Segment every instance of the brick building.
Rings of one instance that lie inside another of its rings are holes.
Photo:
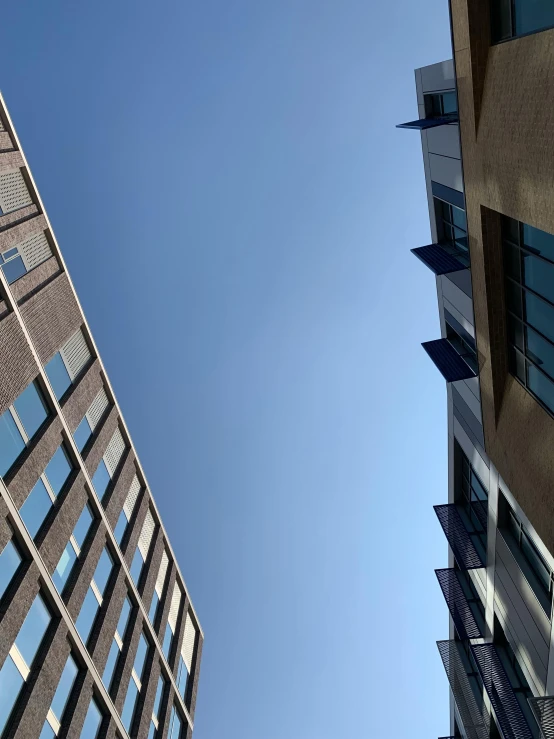
[[[181,739],[192,735],[203,635],[185,584],[80,305],[3,100],[0,97],[0,737],[24,739],[127,737]]]

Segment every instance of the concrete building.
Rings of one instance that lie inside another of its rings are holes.
[[[451,0],[451,18],[454,60],[416,70],[418,119],[400,126],[420,130],[433,243],[412,250],[436,277],[441,335],[423,346],[447,382],[449,470],[448,496],[434,508],[449,544],[449,567],[436,572],[450,614],[448,639],[439,640],[438,647],[451,688],[451,723],[444,733],[471,739],[554,737],[554,633],[553,629],[554,503],[554,112],[549,102],[554,72],[554,21],[554,3],[531,0]]]
[[[0,737],[23,739],[135,737],[142,739],[189,739],[193,727],[203,634],[146,479],[70,279],[52,229],[5,106],[0,97]]]

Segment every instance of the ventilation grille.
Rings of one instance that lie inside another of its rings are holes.
[[[467,739],[489,739],[489,715],[478,703],[470,683],[462,657],[459,650],[462,648],[460,643],[453,640],[437,641],[438,647],[465,732]]]
[[[23,261],[28,272],[52,256],[50,245],[44,232],[38,232],[27,238],[18,245],[19,251],[22,255]]]
[[[495,713],[504,739],[533,739],[533,735],[530,729],[509,679],[494,644],[478,644],[470,646],[486,690]]]
[[[94,431],[109,404],[109,400],[103,387],[98,393],[92,402],[86,414],[87,419],[92,430]]]
[[[484,567],[483,559],[476,549],[464,524],[455,504],[444,504],[446,505],[433,506],[460,569],[475,569]]]
[[[125,442],[118,427],[114,433],[109,443],[104,455],[104,461],[111,478],[114,474],[125,450]]]
[[[138,543],[138,548],[142,555],[144,561],[146,561],[152,540],[155,528],[155,521],[150,511],[148,509],[141,532]]]
[[[2,121],[0,117],[0,132],[6,131],[5,130],[5,129]]]
[[[123,510],[126,516],[128,521],[130,520],[141,489],[140,483],[136,475],[135,475],[132,482],[127,496],[124,503]]]
[[[91,355],[81,329],[78,329],[76,333],[64,344],[60,352],[69,374],[72,381],[75,379],[89,360]]]
[[[181,653],[189,674],[191,673],[191,669],[194,651],[196,636],[196,629],[189,614],[187,614],[186,618],[183,641]]]
[[[462,639],[471,639],[483,637],[484,635],[468,602],[456,572],[453,568],[435,570],[436,575],[443,593],[451,615],[459,634]]]
[[[163,552],[159,570],[156,582],[155,589],[158,596],[161,601],[169,562],[168,556],[165,550]]]
[[[539,726],[541,732],[544,739],[554,739],[554,697],[550,696],[536,697],[528,699],[528,701]]]
[[[176,581],[174,588],[168,619],[168,622],[174,634],[176,630],[176,625],[178,617],[181,600],[181,591],[177,582]]]
[[[32,200],[20,170],[17,170],[12,172],[6,173],[0,175],[0,208],[4,214],[28,205],[32,204]]]

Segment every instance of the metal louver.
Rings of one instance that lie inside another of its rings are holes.
[[[454,123],[458,123],[458,116],[450,114],[451,115],[440,117],[426,118],[408,122],[401,124],[397,124],[396,128],[405,129],[409,129],[424,130],[430,128]]]
[[[168,619],[169,624],[173,633],[175,633],[177,620],[178,618],[181,601],[181,591],[179,586],[177,582],[175,582],[172,598]]]
[[[104,454],[104,461],[111,478],[114,475],[125,449],[125,442],[120,431],[117,427],[112,437]]]
[[[14,170],[16,171],[0,174],[0,208],[4,214],[28,205],[32,204],[32,199],[20,170]]]
[[[162,556],[155,587],[156,592],[160,600],[162,598],[163,590],[164,586],[169,563],[169,559],[167,554],[164,549]]]
[[[439,275],[447,274],[468,268],[452,255],[448,253],[438,244],[432,244],[411,249],[411,252],[430,269],[434,274]]]
[[[532,739],[533,735],[494,644],[472,644],[471,650],[500,727],[504,739]]]
[[[528,699],[528,702],[539,726],[542,736],[546,739],[554,739],[554,696],[544,696],[542,697],[536,697]]]
[[[489,724],[490,718],[473,691],[460,650],[462,649],[461,643],[454,640],[437,641],[438,647],[459,714],[464,727],[467,739],[489,739]]]
[[[196,629],[189,614],[187,613],[185,624],[182,649],[180,651],[189,674],[191,673],[191,669],[194,651],[196,636]]]
[[[130,521],[135,506],[140,492],[141,487],[137,476],[135,475],[132,482],[123,506],[123,510],[128,521]]]
[[[138,548],[142,555],[144,561],[146,561],[152,540],[155,528],[155,522],[150,510],[148,510],[143,524],[138,543]]]
[[[473,369],[465,362],[452,345],[445,337],[440,339],[434,340],[422,343],[422,346],[439,371],[447,382],[455,382],[473,378],[477,376]]]
[[[433,506],[460,569],[476,569],[486,566],[482,558],[476,549],[457,509],[456,504],[445,504],[443,505]]]
[[[109,404],[109,400],[103,387],[95,397],[85,415],[86,415],[88,421],[92,431],[94,431]]]
[[[455,569],[451,568],[434,570],[456,628],[459,634],[462,639],[471,639],[483,637],[482,629],[479,625],[473,612],[467,600]]]
[[[75,379],[90,359],[91,355],[84,336],[80,328],[65,342],[61,349],[60,353],[72,381]]]
[[[17,245],[27,271],[31,270],[52,256],[51,248],[44,231],[41,231],[30,236]]]

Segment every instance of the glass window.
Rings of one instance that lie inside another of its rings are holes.
[[[131,577],[137,586],[140,576],[142,571],[143,563],[142,556],[137,546],[133,559],[130,570]]]
[[[86,645],[97,613],[99,609],[99,604],[92,589],[89,587],[78,617],[75,623],[78,632],[82,640]]]
[[[14,402],[14,407],[29,439],[33,437],[48,416],[48,411],[42,395],[33,381]]]
[[[67,660],[50,708],[60,723],[78,672],[77,666],[71,654]]]
[[[138,694],[138,689],[133,678],[131,677],[121,716],[122,722],[128,733],[129,732],[134,711],[136,701]]]
[[[89,423],[86,417],[84,417],[75,431],[73,435],[77,447],[80,453],[84,448],[92,434],[92,431]]]
[[[168,735],[168,739],[180,739],[182,723],[174,705],[171,714],[170,723]]]
[[[161,675],[158,680],[153,710],[153,713],[158,719],[160,707],[165,685],[165,681]]]
[[[156,728],[153,722],[151,722],[147,739],[155,739],[156,729]]]
[[[106,548],[104,548],[94,574],[94,581],[100,593],[103,595],[112,570],[113,564],[111,557]]]
[[[93,520],[93,516],[89,505],[86,504],[77,523],[73,532],[73,536],[79,547],[82,549]]]
[[[45,721],[39,739],[55,739],[56,735],[53,730],[48,721]]]
[[[0,598],[1,598],[12,580],[22,560],[22,558],[18,550],[14,544],[13,540],[9,540],[0,555]]]
[[[119,647],[117,643],[114,639],[110,650],[104,671],[102,678],[104,685],[109,689],[110,685],[118,658],[120,653]]]
[[[20,514],[30,535],[34,538],[38,532],[48,513],[52,507],[52,501],[41,478],[39,479],[29,494],[20,510]]]
[[[154,591],[151,604],[149,611],[149,618],[151,623],[153,624],[155,619],[158,605],[159,599],[158,595],[156,591]]]
[[[83,728],[80,735],[80,739],[97,739],[97,738],[102,721],[102,715],[94,699],[92,699],[88,709]]]
[[[10,285],[22,276],[26,274],[27,271],[20,255],[3,264],[2,267],[7,281]]]
[[[163,643],[162,650],[167,660],[168,659],[171,646],[172,639],[173,637],[173,633],[169,624],[169,622],[166,626],[166,628]]]
[[[8,656],[5,661],[0,671],[0,733],[3,732],[24,682],[23,678],[10,656]]]
[[[0,418],[0,476],[4,476],[13,464],[25,447],[25,443],[9,410],[7,410]]]
[[[70,542],[68,543],[61,556],[55,571],[52,576],[54,584],[59,593],[62,593],[77,557],[74,549]]]
[[[524,284],[535,292],[544,297],[552,303],[554,300],[554,265],[542,259],[531,254],[523,253],[523,262]]]
[[[554,409],[554,383],[536,367],[532,364],[528,364],[527,384],[530,390],[547,406],[551,409]]]
[[[105,493],[111,478],[109,474],[106,466],[103,460],[101,460],[95,473],[92,479],[93,486],[99,498],[102,499]]]
[[[526,328],[527,349],[528,357],[545,372],[554,378],[554,346],[530,328]]]
[[[128,522],[124,512],[122,511],[119,516],[117,524],[114,530],[114,534],[115,538],[119,545],[121,545],[122,540],[126,530]]]
[[[117,627],[117,631],[121,639],[124,640],[127,627],[132,606],[130,601],[127,596],[123,604],[122,609],[118,623]]]
[[[554,263],[554,236],[545,232],[523,223],[523,243],[533,251],[548,259]]]
[[[43,638],[50,623],[51,615],[40,594],[36,596],[15,640],[15,644],[21,655],[30,669]]]
[[[62,489],[72,470],[72,467],[65,449],[62,443],[57,449],[45,470],[45,474],[54,494],[58,495]]]
[[[514,0],[514,16],[515,26],[513,35],[517,36],[542,30],[554,25],[554,6],[551,0]]]
[[[177,681],[177,685],[180,693],[184,700],[185,696],[189,674],[186,666],[182,657],[180,655],[178,670]]]
[[[60,400],[72,383],[64,362],[59,352],[58,351],[45,367],[45,371],[49,380],[55,395],[58,400]]]
[[[134,662],[134,668],[138,677],[142,682],[142,676],[145,662],[148,651],[148,643],[144,635],[145,634],[141,634]]]

